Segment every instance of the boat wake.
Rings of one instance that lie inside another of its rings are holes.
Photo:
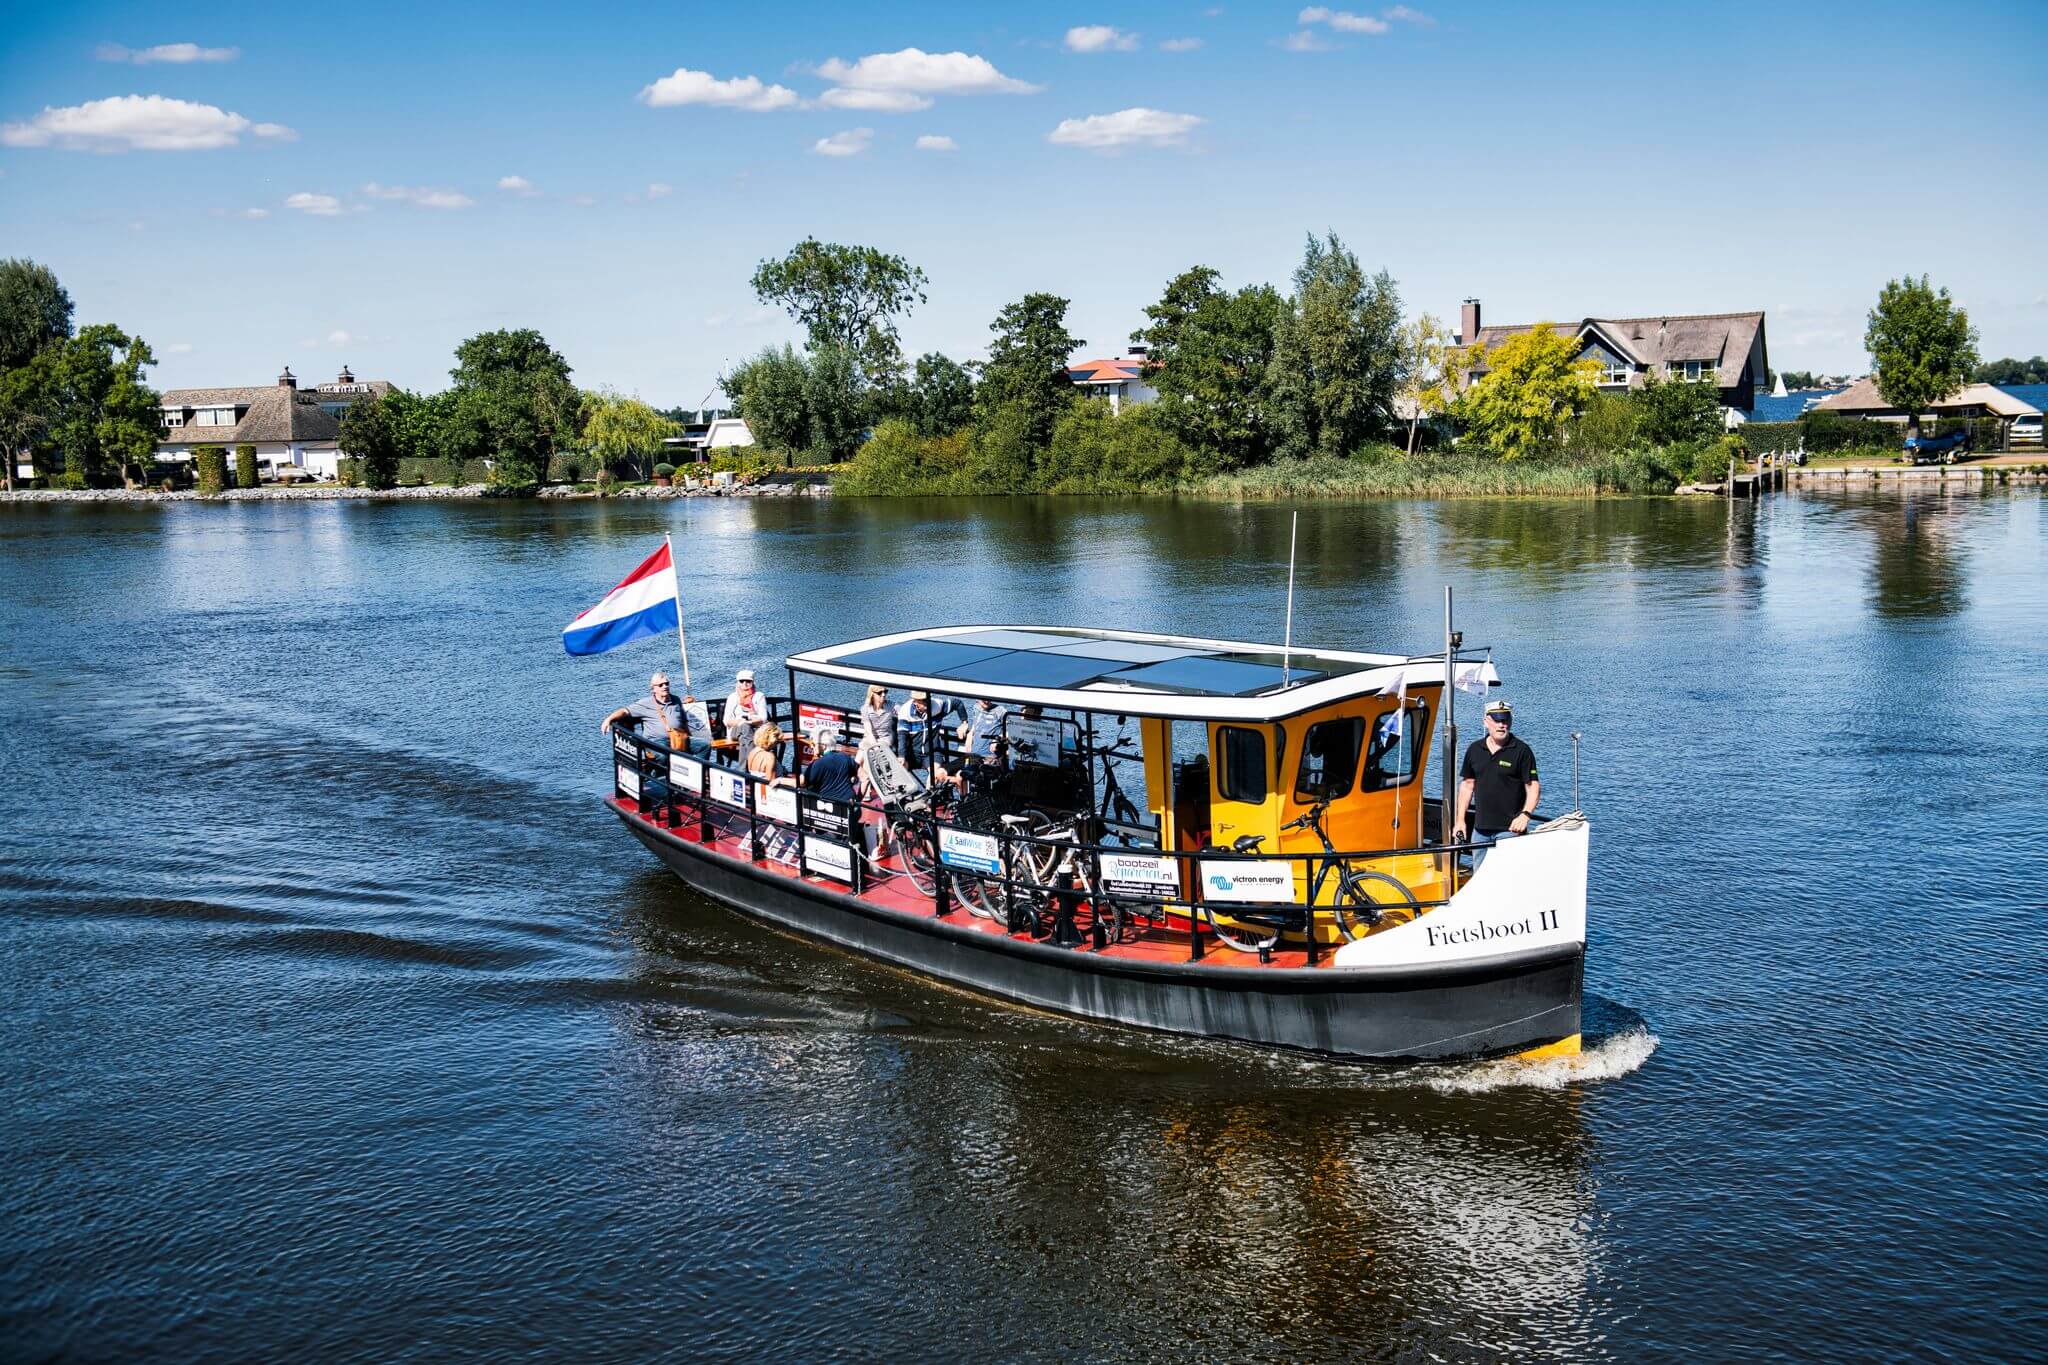
[[[1639,1024],[1595,1040],[1589,1040],[1582,1053],[1531,1060],[1504,1058],[1431,1069],[1420,1078],[1432,1089],[1444,1094],[1468,1094],[1515,1088],[1557,1090],[1584,1083],[1613,1080],[1639,1070],[1658,1047],[1658,1037]]]

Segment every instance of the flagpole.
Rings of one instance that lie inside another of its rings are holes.
[[[1290,549],[1286,606],[1286,615],[1283,645],[1283,688],[1289,684],[1291,673],[1291,627],[1294,589],[1296,536],[1298,531],[1298,509],[1293,514],[1290,531]]]
[[[676,607],[680,655],[684,674],[686,695],[693,695],[694,691],[691,676],[686,637],[683,624],[679,579],[676,567],[671,533],[665,533],[664,539],[669,551],[671,579]]]

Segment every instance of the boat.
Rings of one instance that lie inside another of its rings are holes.
[[[1426,794],[1433,743],[1440,741],[1445,792],[1454,792],[1457,692],[1501,685],[1489,656],[1466,650],[1447,626],[1445,649],[1426,655],[1360,652],[1053,625],[953,625],[910,630],[789,654],[787,695],[770,698],[771,716],[806,757],[857,721],[865,685],[953,700],[977,716],[971,752],[962,752],[957,721],[904,717],[892,746],[861,745],[859,800],[842,802],[749,775],[732,740],[699,757],[622,729],[613,731],[611,810],[638,841],[688,885],[750,917],[986,996],[1088,1020],[1371,1062],[1566,1054],[1579,1050],[1590,825],[1580,810],[1538,818],[1525,834],[1482,850],[1444,838],[1442,798]]]

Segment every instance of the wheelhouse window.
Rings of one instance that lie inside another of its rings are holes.
[[[1399,723],[1400,713],[1390,711],[1375,720],[1366,759],[1361,790],[1378,790],[1405,785],[1420,771],[1429,729],[1430,716],[1426,705],[1409,707],[1404,724]]]
[[[1259,730],[1225,725],[1218,728],[1218,792],[1224,801],[1262,804],[1268,791],[1265,737]]]
[[[1349,795],[1355,778],[1365,731],[1365,721],[1361,716],[1320,722],[1310,727],[1303,742],[1294,795],[1298,803],[1311,803]]]

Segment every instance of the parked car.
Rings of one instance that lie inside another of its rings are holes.
[[[1903,451],[1904,458],[1914,465],[1934,463],[1949,464],[1971,449],[1970,433],[1966,427],[1940,436],[1912,435],[1906,438]]]
[[[2023,417],[2014,420],[2010,428],[2010,439],[2014,445],[2032,445],[2041,444],[2043,440],[2044,421],[2041,416]]]
[[[318,481],[319,475],[314,471],[287,461],[274,461],[266,460],[259,463],[259,480],[284,484]]]

